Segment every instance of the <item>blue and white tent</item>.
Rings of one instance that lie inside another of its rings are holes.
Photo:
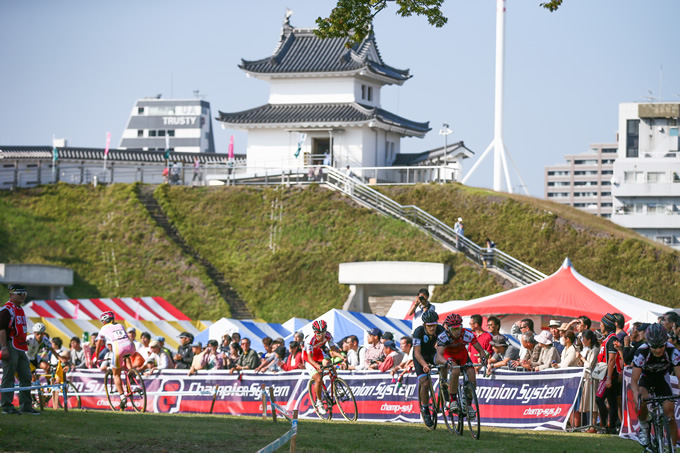
[[[306,325],[310,323],[310,320],[301,318],[297,318],[293,317],[281,325],[289,331],[289,333],[293,333],[302,329]]]
[[[222,318],[203,331],[195,337],[195,341],[199,341],[204,345],[210,340],[216,340],[220,343],[222,338],[226,333],[231,334],[238,331],[242,338],[249,338],[251,342],[251,348],[261,352],[263,348],[261,343],[262,339],[268,336],[273,339],[279,337],[283,338],[291,333],[280,324],[257,322],[250,320],[239,320],[226,318]]]
[[[349,335],[356,335],[360,345],[364,345],[366,341],[367,331],[375,327],[379,328],[383,332],[389,331],[394,334],[395,341],[397,345],[401,337],[411,335],[411,321],[390,318],[373,314],[333,309],[323,315],[316,318],[315,320],[322,319],[326,321],[328,325],[328,330],[333,336],[334,341],[336,342]],[[312,322],[299,329],[306,336],[312,333]],[[287,344],[294,339],[292,333],[284,338]]]

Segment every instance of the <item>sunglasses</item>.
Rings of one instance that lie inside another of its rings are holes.
[[[21,296],[25,296],[27,295],[27,291],[13,291],[9,294],[13,294]]]

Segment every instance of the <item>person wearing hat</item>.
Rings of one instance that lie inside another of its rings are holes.
[[[162,352],[160,343],[156,340],[152,340],[149,344],[149,351],[142,369],[145,375],[149,375],[158,370],[166,369],[170,368],[169,363],[168,357]]]
[[[487,374],[491,374],[493,370],[504,366],[511,367],[511,362],[514,361],[519,360],[519,349],[513,345],[510,344],[505,336],[501,334],[494,335],[490,344],[493,349],[494,353],[488,360]]]
[[[168,365],[167,368],[169,369],[173,369],[175,368],[175,364],[173,358],[173,356],[169,349],[165,347],[165,338],[162,336],[157,336],[153,339],[158,342],[160,346],[160,353],[166,355],[168,361]]]
[[[9,285],[9,300],[0,309],[0,360],[3,372],[2,381],[0,388],[14,388],[15,372],[18,376],[20,387],[31,387],[31,373],[29,360],[26,354],[28,347],[26,340],[27,334],[26,316],[22,306],[26,300],[27,294],[26,288],[21,285]],[[0,393],[0,401],[2,408],[2,414],[16,415],[22,413],[34,415],[40,415],[39,411],[33,409],[31,399],[30,390],[19,391],[20,411],[13,406],[14,391]]]
[[[384,345],[379,341],[382,336],[382,331],[377,328],[371,328],[367,334],[367,340],[365,348],[366,350],[364,365],[363,369],[369,369],[378,370],[380,365],[384,360],[386,355]]]
[[[394,337],[393,333],[387,331],[383,333],[380,340],[383,344],[387,341],[389,340],[394,341]]]
[[[539,357],[538,364],[534,367],[534,371],[539,371],[551,368],[553,363],[559,364],[561,360],[561,356],[557,351],[553,344],[553,335],[548,331],[543,329],[535,338],[539,346],[541,352]]]
[[[136,328],[131,326],[127,329],[127,335],[129,339],[134,345],[137,351],[138,350],[143,346],[140,342],[136,341]]]
[[[188,374],[191,375],[200,370],[206,370],[208,371],[217,369],[221,369],[224,367],[223,356],[217,353],[217,348],[220,346],[217,340],[212,339],[207,342],[206,348],[201,352],[195,355],[192,366]]]
[[[564,343],[562,337],[562,332],[559,328],[563,325],[559,320],[553,319],[549,321],[549,330],[553,337],[553,345],[557,350],[561,354],[564,348]]]
[[[403,357],[403,352],[400,351],[393,340],[386,340],[383,344],[386,356],[383,362],[378,367],[379,371],[384,372],[388,372],[397,366],[401,361]]]
[[[191,333],[187,332],[182,332],[178,337],[180,341],[180,346],[178,347],[178,351],[173,358],[175,363],[175,368],[180,369],[189,369],[192,363],[194,355],[191,345],[193,343],[194,337]]]
[[[615,346],[616,318],[612,313],[606,313],[600,321],[600,328],[603,338],[598,356],[598,363],[607,363],[607,369],[604,392],[601,396],[597,396],[596,401],[600,414],[600,420],[609,422],[606,427],[607,433],[613,434],[617,433],[616,426],[618,418],[617,401],[617,396],[621,394],[621,390],[618,380],[619,375],[615,363],[618,352]]]

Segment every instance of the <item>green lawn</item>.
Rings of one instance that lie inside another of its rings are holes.
[[[120,413],[105,411],[72,411],[68,413],[47,409],[39,416],[0,416],[0,451],[32,451],[39,452],[84,451],[219,452],[254,452],[270,443],[287,431],[291,425],[284,418],[275,423],[270,419],[216,415],[183,415]],[[483,428],[480,441],[472,440],[467,432],[461,437],[441,429],[429,433],[422,425],[399,423],[362,423],[309,421],[303,420],[298,424],[297,452],[437,452],[464,451],[487,452],[615,452],[620,453],[642,451],[636,442],[612,436],[588,434]],[[279,452],[290,451],[287,444]]]

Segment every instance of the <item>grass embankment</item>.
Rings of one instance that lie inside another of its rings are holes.
[[[459,254],[450,253],[419,230],[356,205],[341,195],[313,185],[305,188],[206,187],[202,188],[160,186],[154,194],[183,237],[218,269],[248,303],[255,316],[273,322],[283,322],[293,316],[311,318],[343,304],[350,290],[338,282],[338,265],[343,262],[385,260],[444,262],[452,267],[451,279],[433,293],[433,301],[470,299],[499,292],[503,289],[491,275],[477,268]],[[12,192],[0,191],[0,262],[53,264],[74,268],[76,284],[66,290],[69,297],[118,297],[156,295],[167,299],[194,319],[217,319],[230,313],[203,269],[181,251],[151,219],[136,197],[135,186],[119,185],[94,187],[61,185]],[[680,254],[603,219],[548,201],[451,184],[380,188],[385,193],[404,205],[414,204],[452,226],[459,215],[465,219],[466,235],[480,245],[487,236],[494,239],[500,249],[549,275],[556,271],[567,256],[582,275],[623,292],[675,308],[680,300]],[[0,296],[6,297],[6,289],[0,286]]]
[[[285,419],[276,423],[258,418],[183,414],[183,415],[119,413],[100,411],[64,411],[45,410],[41,416],[5,416],[0,427],[0,449],[4,451],[128,451],[181,452],[226,451],[232,453],[257,451],[284,434],[291,426]],[[619,453],[639,452],[641,447],[636,442],[612,436],[557,432],[511,430],[482,427],[480,441],[472,440],[467,431],[460,437],[441,428],[429,433],[420,424],[327,422],[299,420],[296,452],[344,452],[440,452],[461,451],[519,453],[530,451],[561,452],[574,452],[615,451]],[[288,444],[279,451],[289,451]]]
[[[403,205],[414,204],[452,226],[460,215],[464,220],[466,236],[478,244],[483,244],[486,237],[493,239],[499,249],[549,275],[558,270],[565,258],[569,257],[577,271],[588,278],[625,293],[674,308],[680,306],[680,253],[668,247],[644,238],[630,230],[620,227],[612,222],[557,203],[518,195],[511,195],[457,185],[431,185],[391,187],[380,190]]]
[[[228,311],[228,307],[219,298],[218,292],[201,267],[197,267],[166,235],[153,221],[138,200],[131,185],[100,186],[59,184],[15,191],[0,191],[0,262],[45,264],[71,267],[74,272],[74,285],[65,289],[68,297],[76,298],[158,296],[163,297],[195,319],[206,319]],[[3,297],[8,293],[2,286]]]
[[[166,214],[187,241],[217,268],[247,302],[256,316],[271,321],[282,322],[293,316],[312,318],[332,308],[340,308],[350,292],[347,286],[338,283],[338,265],[343,262],[392,260],[442,262],[452,266],[452,278],[434,294],[434,300],[467,299],[497,292],[503,289],[492,276],[472,266],[459,254],[451,253],[420,231],[400,221],[378,215],[370,210],[359,207],[340,194],[314,186],[303,188],[294,187],[287,189],[237,187],[233,188],[214,187],[196,188],[161,186],[154,192]]]

